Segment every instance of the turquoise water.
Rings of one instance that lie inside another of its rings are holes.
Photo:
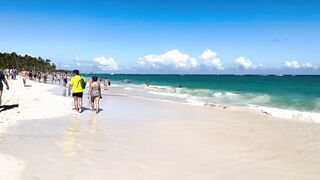
[[[205,101],[222,104],[228,104],[244,106],[260,106],[294,110],[320,113],[320,76],[304,76],[300,75],[294,76],[289,75],[279,76],[271,75],[267,76],[249,75],[239,76],[241,75],[109,75],[99,74],[98,76],[102,78],[108,77],[113,83],[120,84],[131,84],[140,85],[149,82],[151,85],[169,87],[168,89],[163,88],[158,90],[162,93],[166,93],[187,94],[201,101]]]

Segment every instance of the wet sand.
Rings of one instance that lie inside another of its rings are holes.
[[[43,179],[50,180],[103,180],[107,179],[118,180],[126,179],[161,180],[165,179],[170,180],[185,179],[183,180],[214,179],[287,179],[316,180],[320,178],[320,125],[313,123],[278,119],[258,113],[246,111],[210,108],[164,102],[121,96],[107,96],[102,99],[102,110],[98,115],[87,110],[81,114],[75,113],[59,118],[25,121],[9,128],[0,140],[0,152],[17,158],[23,161],[24,167],[21,176],[23,180]]]

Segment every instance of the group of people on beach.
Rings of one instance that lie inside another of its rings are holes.
[[[4,69],[4,71],[2,72],[6,78],[7,79],[14,79],[12,80],[16,79],[17,74],[17,70],[15,69]]]
[[[23,80],[25,86],[25,83],[26,79],[33,80],[38,80],[40,83],[41,81],[46,83],[48,80],[50,76],[51,78],[51,82],[54,84],[63,84],[65,87],[67,84],[67,72],[41,72],[31,71],[27,71],[23,69],[20,74]]]
[[[37,80],[47,82],[49,75],[52,79],[52,84],[61,84],[66,87],[70,95],[72,89],[72,96],[74,100],[74,110],[81,113],[83,110],[82,105],[83,107],[83,92],[88,83],[88,99],[90,102],[90,110],[99,113],[100,109],[99,106],[102,96],[100,84],[101,78],[99,82],[97,76],[93,76],[88,82],[81,76],[79,70],[75,70],[72,72],[72,76],[68,85],[68,76],[67,72],[50,72],[52,73],[46,72],[38,72],[26,71],[24,68],[19,74],[23,82],[24,87],[26,87],[26,83],[27,79],[32,80]],[[4,83],[9,91],[9,84],[7,80],[8,79],[16,80],[17,71],[15,77],[10,75],[11,70],[5,69],[3,72],[0,68],[0,106],[1,104],[1,99],[3,91],[3,85]],[[103,83],[106,91],[107,87],[111,85],[110,81],[106,78]]]

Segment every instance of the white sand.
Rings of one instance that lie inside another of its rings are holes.
[[[18,121],[24,120],[39,119],[45,119],[50,118],[61,117],[67,115],[71,113],[72,104],[72,100],[63,96],[55,95],[51,92],[49,92],[59,87],[55,85],[39,83],[31,81],[27,81],[28,87],[23,87],[22,80],[9,80],[10,91],[4,90],[3,95],[3,100],[2,105],[8,105],[19,104],[19,108],[14,108],[10,110],[4,111],[0,113],[0,120],[1,122],[0,127],[7,126],[11,124],[14,124]]]
[[[56,95],[53,95],[51,91],[58,87],[53,85],[31,82],[33,81],[27,81],[28,87],[23,87],[22,80],[17,80],[8,80],[10,88],[8,92],[5,88],[3,94],[2,101],[2,105],[8,105],[19,104],[19,107],[0,112],[0,142],[8,126],[16,124],[18,121],[22,121],[36,119],[45,119],[57,117],[61,117],[67,115],[71,113],[72,103],[72,99]],[[22,172],[23,162],[14,157],[2,154],[0,154],[0,180],[8,180],[17,179],[19,176],[19,172]]]
[[[102,99],[102,112],[97,115],[89,111],[80,114],[73,113],[64,117],[29,121],[22,121],[16,126],[11,126],[0,140],[0,152],[16,157],[23,160],[25,168],[21,175],[22,180],[44,179],[49,180],[103,180],[107,179],[112,180],[177,180],[181,179],[186,180],[239,179],[248,180],[320,180],[320,124],[290,120],[277,119],[260,113],[247,111],[202,107],[121,96],[109,96]],[[67,98],[66,106],[70,106],[71,99]],[[13,160],[14,164],[20,160]]]
[[[15,157],[2,154],[0,154],[0,180],[16,180],[21,178],[21,175],[25,168],[25,166],[24,162],[20,160]]]

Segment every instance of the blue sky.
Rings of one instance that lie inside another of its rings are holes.
[[[230,0],[214,0],[210,1],[200,0],[171,1],[167,0],[157,1],[129,1],[71,0],[67,1],[57,0],[35,0],[23,1],[13,0],[7,1],[0,0],[0,52],[10,52],[14,51],[20,54],[28,54],[52,59],[59,67],[69,69],[76,68],[86,72],[145,73],[289,73],[320,74],[320,1],[284,0],[255,1],[249,0],[240,1]]]

